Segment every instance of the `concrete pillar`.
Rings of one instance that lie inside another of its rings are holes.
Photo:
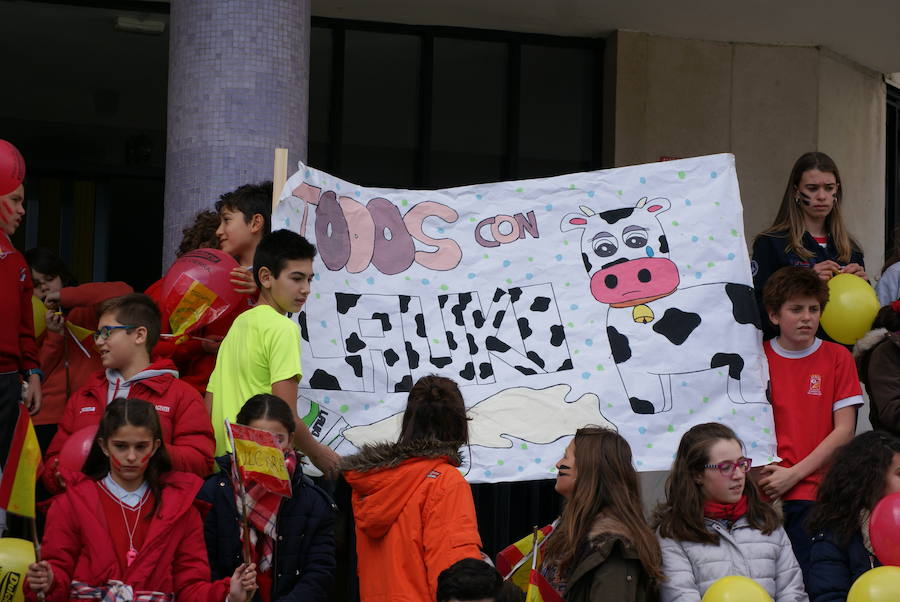
[[[171,3],[164,244],[163,270],[171,263],[183,229],[198,211],[212,207],[221,194],[245,183],[272,179],[275,147],[289,148],[289,173],[293,172],[296,161],[306,159],[309,71],[310,0],[181,0]]]

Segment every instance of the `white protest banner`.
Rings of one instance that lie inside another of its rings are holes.
[[[591,423],[615,428],[630,442],[638,470],[668,470],[681,435],[692,425],[716,420],[735,428],[756,465],[776,457],[772,411],[766,400],[767,371],[758,325],[733,155],[718,155],[524,181],[483,184],[433,191],[363,188],[304,165],[285,183],[272,225],[305,234],[319,248],[311,297],[296,319],[301,327],[303,374],[297,407],[315,436],[345,455],[367,442],[396,440],[409,388],[419,377],[434,373],[454,378],[461,387],[471,418],[465,473],[472,483],[550,478],[566,443],[577,428]]]

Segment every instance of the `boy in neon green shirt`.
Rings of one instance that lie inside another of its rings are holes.
[[[215,368],[208,383],[206,400],[216,438],[216,457],[230,451],[223,420],[234,421],[239,410],[250,397],[262,393],[271,393],[281,398],[293,409],[296,426],[294,444],[326,475],[335,475],[339,457],[333,450],[315,440],[296,412],[298,383],[302,376],[300,356],[300,335],[298,325],[282,314],[289,312],[298,312],[306,301],[314,274],[312,261],[316,254],[315,247],[300,235],[286,230],[279,230],[265,236],[256,248],[253,264],[253,276],[261,292],[257,306],[243,313],[235,320],[219,348]]]

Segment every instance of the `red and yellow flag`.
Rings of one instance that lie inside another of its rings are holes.
[[[532,562],[532,550],[535,545],[535,538],[533,534],[528,535],[508,546],[498,553],[495,565],[504,580],[509,580],[525,592],[530,582],[530,571]],[[536,544],[538,555],[536,565],[540,567],[542,560],[542,547],[545,540],[554,529],[558,521],[542,528],[537,531]]]
[[[226,427],[229,431],[232,442],[235,460],[241,479],[255,481],[271,492],[286,497],[291,497],[291,489],[290,476],[286,468],[284,453],[277,443],[273,434],[267,431],[231,423],[226,420]]]
[[[530,572],[528,586],[526,592],[526,602],[563,602],[563,598],[556,591],[537,570],[531,568]]]
[[[37,475],[41,462],[41,452],[28,411],[23,404],[19,404],[19,412],[6,464],[0,477],[0,507],[12,513],[27,517],[35,518],[35,490]]]

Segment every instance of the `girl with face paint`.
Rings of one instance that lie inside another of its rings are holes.
[[[833,159],[822,152],[809,152],[797,159],[791,171],[779,210],[771,226],[756,236],[753,242],[751,270],[760,308],[762,290],[769,277],[780,268],[791,265],[809,268],[825,281],[840,273],[848,273],[867,279],[862,248],[850,235],[843,220],[843,187],[839,171]],[[763,318],[763,327],[767,339],[775,335],[775,328]]]
[[[119,398],[108,404],[82,472],[70,481],[65,493],[52,500],[41,549],[43,561],[29,565],[26,591],[32,600],[42,591],[47,600],[67,600],[74,597],[93,597],[119,601],[137,598],[156,601],[168,601],[176,599],[243,602],[251,598],[256,588],[255,564],[240,564],[228,579],[211,582],[200,514],[193,501],[203,481],[194,475],[173,471],[163,440],[159,418],[153,405],[144,400]]]

